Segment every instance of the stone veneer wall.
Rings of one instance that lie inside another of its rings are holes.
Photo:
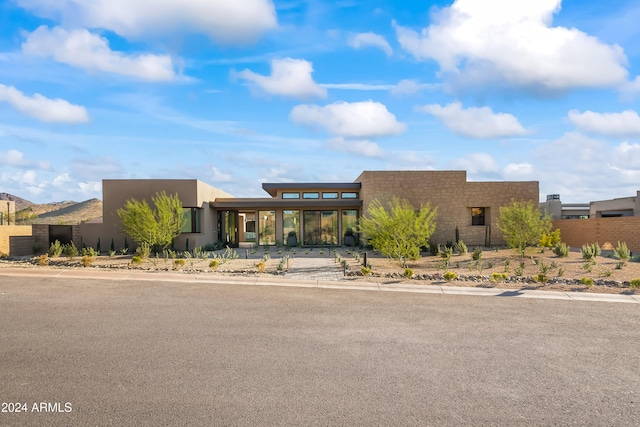
[[[598,242],[601,247],[608,243],[615,247],[618,241],[625,242],[630,250],[634,252],[640,252],[640,216],[632,217],[597,218],[581,219],[553,220],[553,227],[560,229],[562,240],[570,246],[580,248],[583,244]]]
[[[18,247],[16,247],[13,251],[11,245],[12,241],[12,237],[30,237],[32,234],[32,226],[13,225],[6,226],[0,226],[0,253],[4,254],[17,256],[30,254],[32,251],[32,245],[28,246],[29,250],[28,253],[17,253]],[[20,252],[23,252],[22,249],[23,244],[20,247]]]
[[[490,244],[495,245],[504,244],[503,236],[496,226],[500,206],[508,205],[513,200],[523,201],[532,200],[537,206],[539,195],[538,181],[508,182],[466,182],[466,171],[365,171],[355,181],[362,183],[361,196],[363,203],[363,214],[367,213],[368,207],[375,198],[386,205],[395,196],[407,200],[417,207],[428,202],[433,207],[437,207],[436,230],[431,240],[440,244],[455,240],[455,230],[457,225],[462,240],[468,245],[484,245],[488,234]],[[471,210],[474,206],[486,208],[485,226],[471,226]]]

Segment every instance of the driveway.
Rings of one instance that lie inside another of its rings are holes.
[[[37,277],[0,277],[0,401],[27,403],[27,413],[0,413],[0,425],[469,425],[636,425],[640,415],[640,312],[636,304],[384,292],[179,282]],[[33,412],[43,401],[49,412]]]

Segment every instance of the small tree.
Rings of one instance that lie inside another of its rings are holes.
[[[552,227],[551,219],[549,215],[542,215],[537,206],[531,201],[523,202],[513,201],[510,205],[500,207],[500,214],[497,220],[497,226],[504,234],[505,239],[509,247],[518,249],[523,257],[526,248],[536,245],[541,240],[542,236],[549,233]]]
[[[140,201],[133,199],[127,200],[123,208],[118,209],[117,213],[122,223],[123,231],[129,235],[139,245],[147,244],[155,250],[164,249],[170,246],[174,238],[179,235],[185,222],[182,206],[177,194],[168,196],[163,190],[151,198],[156,209],[151,208],[145,200]]]
[[[388,210],[377,200],[373,201],[366,215],[359,219],[358,231],[362,233],[370,244],[383,255],[397,260],[402,267],[406,267],[406,259],[418,259],[420,255],[420,248],[428,245],[428,240],[435,230],[435,223],[436,209],[431,209],[430,205],[423,205],[418,211],[406,200],[395,197],[390,201]]]

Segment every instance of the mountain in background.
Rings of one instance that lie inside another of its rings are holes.
[[[75,224],[95,220],[102,217],[102,202],[98,199],[92,199],[81,202],[69,201],[56,202],[40,204],[35,204],[25,199],[6,193],[0,193],[0,200],[16,201],[16,220],[18,225],[23,224]]]
[[[30,201],[8,193],[0,192],[0,201],[14,201],[16,205],[16,211],[20,211],[34,205],[34,203]]]

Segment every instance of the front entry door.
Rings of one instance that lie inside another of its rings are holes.
[[[229,247],[239,247],[238,236],[238,211],[218,211],[218,240]]]

